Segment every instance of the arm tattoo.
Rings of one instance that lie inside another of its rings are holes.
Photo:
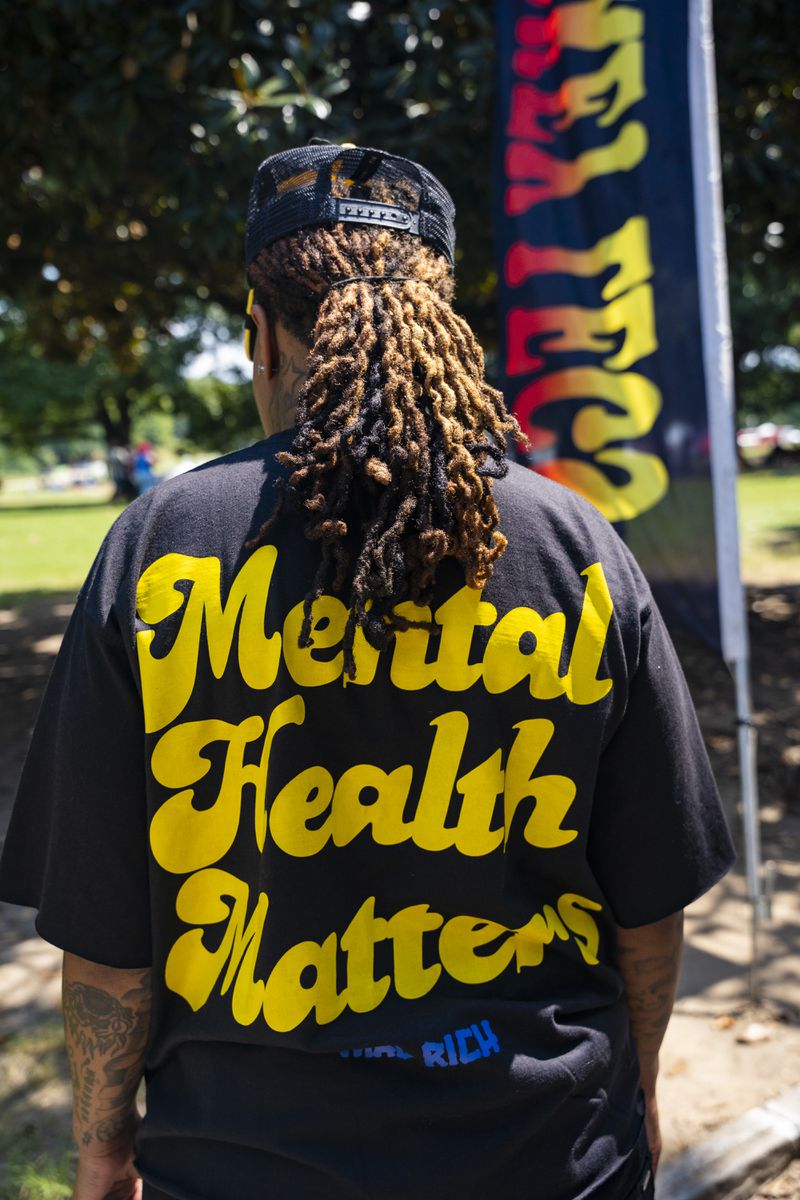
[[[134,1024],[133,1010],[109,994],[95,987],[76,982],[65,986],[63,1004],[65,1024],[76,1040],[84,1054],[91,1058],[96,1052],[101,1055],[124,1046]]]
[[[128,985],[121,994],[79,978],[68,978],[65,967],[63,1003],[66,1040],[73,1086],[73,1113],[76,1138],[84,1146],[113,1142],[135,1124],[135,1096],[143,1071],[150,1016],[150,971],[125,972],[108,969],[106,973],[111,985],[121,982]]]
[[[678,982],[682,942],[682,913],[639,930],[618,930],[617,943],[617,960],[625,987],[625,998],[629,1013],[631,1033],[641,1061],[645,1063],[656,1060],[671,1014]]]

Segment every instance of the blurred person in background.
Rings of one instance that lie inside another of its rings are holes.
[[[108,452],[109,473],[114,489],[111,499],[114,502],[123,502],[127,503],[136,498],[138,494],[133,478],[133,458],[131,448],[126,445],[118,443],[112,443]]]
[[[154,487],[157,481],[153,470],[156,460],[156,455],[151,443],[142,440],[136,448],[133,454],[132,465],[133,479],[138,495],[142,495]]]
[[[486,379],[481,347],[454,308],[454,211],[448,192],[422,166],[380,151],[318,143],[269,157],[256,172],[247,219],[248,327],[254,394],[266,439],[149,490],[113,526],[82,590],[38,719],[0,869],[2,897],[38,907],[40,934],[64,949],[64,1010],[79,1157],[74,1200],[291,1198],[429,1200],[615,1200],[651,1196],[660,1146],[656,1093],[658,1054],[677,986],[684,906],[719,879],[732,863],[732,847],[685,682],[646,581],[614,529],[581,497],[506,460],[506,441],[522,434]],[[146,1079],[146,1116],[138,1116],[135,1096]]]

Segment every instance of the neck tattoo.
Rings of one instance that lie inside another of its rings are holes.
[[[301,388],[306,376],[305,364],[298,360],[290,353],[281,352],[279,356],[279,367],[274,389],[270,402],[270,416],[277,432],[293,426]]]

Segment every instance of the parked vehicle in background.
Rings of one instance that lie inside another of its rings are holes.
[[[738,430],[736,437],[738,454],[741,462],[748,467],[757,467],[800,464],[800,428],[793,425],[766,422],[757,426],[747,427]]]
[[[109,477],[108,465],[101,459],[87,458],[68,463],[60,463],[46,469],[41,475],[41,485],[45,490],[57,492],[75,488],[92,488],[107,482]]]

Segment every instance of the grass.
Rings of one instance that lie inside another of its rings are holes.
[[[27,501],[14,505],[6,503],[0,508],[0,561],[3,565],[0,586],[0,606],[8,607],[41,594],[77,593],[108,529],[121,510],[119,506],[66,497],[48,497],[46,502]]]
[[[753,472],[740,475],[738,488],[742,562],[743,577],[750,583],[800,583],[800,474],[780,471]]]
[[[0,1071],[0,1112],[4,1113],[0,1133],[0,1200],[61,1200],[71,1195],[76,1153],[69,1130],[69,1077],[61,1022],[53,1019],[27,1031],[3,1037]]]
[[[77,593],[107,530],[121,509],[108,503],[100,503],[83,493],[21,497],[5,496],[0,502],[0,562],[4,563],[0,583],[0,606],[10,607],[38,596]],[[751,583],[800,583],[800,473],[757,471],[741,475],[738,488],[744,578]]]
[[[26,1127],[7,1140],[0,1136],[0,1154],[3,1160],[3,1178],[0,1182],[0,1200],[67,1200],[72,1194],[75,1171],[75,1152],[68,1146],[58,1155],[42,1151],[37,1133],[30,1127]]]

